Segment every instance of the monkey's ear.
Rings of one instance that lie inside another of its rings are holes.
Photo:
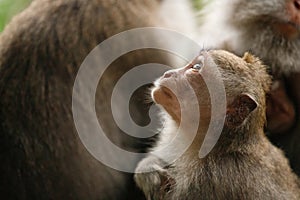
[[[234,99],[232,103],[228,106],[226,116],[225,125],[230,128],[234,128],[237,127],[243,123],[244,121],[252,111],[256,108],[258,104],[257,103],[251,95],[247,94],[242,94]]]
[[[253,64],[257,62],[258,61],[260,60],[248,52],[246,52],[243,57],[243,60],[248,63],[251,64]]]

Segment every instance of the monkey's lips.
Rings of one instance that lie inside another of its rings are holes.
[[[159,104],[165,104],[163,103],[174,98],[174,94],[171,91],[171,90],[164,86],[156,86],[152,91],[152,97],[155,102]]]
[[[299,27],[297,24],[290,22],[279,22],[275,24],[274,23],[274,28],[276,32],[288,39],[294,39],[298,37],[300,32]]]
[[[152,97],[155,103],[160,104],[173,119],[179,124],[180,123],[181,115],[180,105],[175,95],[171,90],[164,86],[156,86],[152,91]]]

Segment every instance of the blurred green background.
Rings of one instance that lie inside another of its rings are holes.
[[[2,31],[5,26],[10,20],[13,16],[24,9],[31,1],[32,0],[0,0],[0,32]],[[196,9],[201,9],[202,5],[201,0],[192,0],[193,4]]]
[[[29,4],[31,0],[0,0],[0,32],[2,31],[4,27],[14,15],[21,11]]]

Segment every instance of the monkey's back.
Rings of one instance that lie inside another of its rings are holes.
[[[300,198],[300,189],[299,180],[289,167],[287,159],[283,156],[283,152],[268,142],[257,146],[255,153],[240,152],[238,151],[224,154],[217,157],[208,155],[202,162],[196,159],[187,166],[180,166],[170,170],[175,178],[176,185],[167,195],[166,199],[186,199],[225,200],[223,199],[238,200],[244,199],[251,200],[296,200]],[[189,178],[194,177],[193,180]]]
[[[144,1],[135,0],[131,1],[97,0],[35,0],[26,10],[13,19],[0,36],[0,126],[0,169],[2,174],[0,184],[1,198],[5,199],[115,199],[126,198],[129,192],[134,191],[131,176],[106,167],[91,156],[81,142],[76,132],[71,112],[72,102],[72,90],[77,71],[84,59],[94,47],[114,34],[133,28],[148,26],[162,26],[164,20],[157,13],[159,6],[159,1],[148,0]],[[140,64],[154,62],[167,63],[168,59],[164,53],[146,50],[137,52],[133,52],[123,56],[112,64],[112,68],[106,72],[106,79],[100,80],[96,98],[96,110],[103,118],[98,120],[104,124],[105,131],[113,142],[123,148],[138,151],[145,151],[145,145],[139,141],[122,133],[118,127],[114,124],[110,108],[110,98],[113,86],[123,73]],[[136,103],[132,107],[138,116],[142,116],[141,104]],[[142,122],[149,119],[138,118],[137,121]],[[81,104],[83,110],[85,102]]]

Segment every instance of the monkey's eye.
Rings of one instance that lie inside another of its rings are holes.
[[[191,67],[196,70],[200,70],[203,66],[203,63],[198,63],[196,64],[195,64]]]

